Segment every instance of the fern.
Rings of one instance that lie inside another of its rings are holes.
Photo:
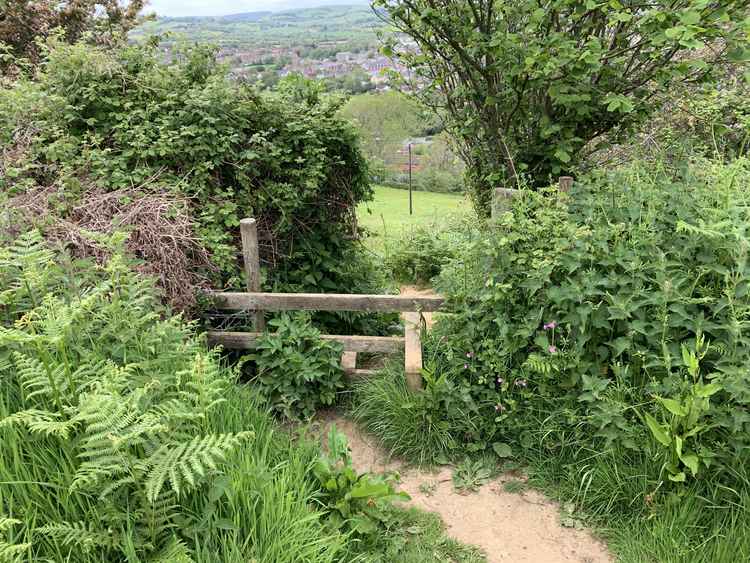
[[[168,479],[171,487],[178,495],[187,490],[194,488],[209,470],[217,471],[217,465],[225,459],[227,453],[237,447],[241,441],[252,436],[252,432],[242,432],[235,434],[218,434],[203,436],[197,436],[188,442],[172,445],[164,445],[157,450],[149,461],[150,469],[145,486],[148,498],[151,502],[158,496]]]
[[[65,545],[74,560],[89,560],[76,554],[92,552],[91,560],[191,561],[191,551],[178,537],[193,499],[185,498],[216,471],[220,463],[252,433],[206,434],[212,412],[223,403],[230,383],[215,353],[205,351],[181,319],[162,319],[155,310],[152,284],[137,277],[119,257],[106,265],[106,279],[71,295],[63,277],[37,235],[29,235],[12,248],[0,248],[0,374],[6,391],[0,402],[0,428],[21,428],[44,439],[24,441],[20,432],[2,432],[16,441],[19,459],[41,459],[32,449],[42,446],[51,466],[34,465],[33,479],[52,485],[70,499],[49,514],[29,510],[31,520],[43,516],[51,519],[33,531],[52,540],[39,542],[39,559],[58,559]],[[27,547],[0,542],[0,562],[23,553]],[[18,497],[42,498],[40,491]],[[13,523],[1,520],[0,533]]]
[[[14,563],[20,560],[21,555],[30,549],[31,545],[30,543],[9,543],[0,538],[0,563]],[[0,515],[0,533],[6,532],[13,526],[21,523],[20,521],[12,518],[7,518]]]
[[[111,530],[100,530],[96,529],[93,523],[77,522],[73,523],[61,522],[35,528],[35,532],[49,537],[60,542],[64,546],[68,546],[73,545],[79,547],[85,551],[90,551],[95,548],[106,548],[111,549],[119,546],[119,539],[115,533]]]
[[[6,417],[0,421],[0,427],[9,426],[19,424],[24,426],[29,429],[32,433],[43,434],[47,436],[55,436],[66,440],[71,432],[75,427],[78,421],[74,418],[68,419],[61,419],[62,415],[52,412],[35,409],[28,409],[30,410],[20,411]]]
[[[12,356],[22,387],[29,392],[26,396],[27,400],[42,396],[53,402],[59,403],[61,397],[68,389],[68,381],[66,375],[66,368],[64,364],[60,363],[46,366],[41,360],[15,351]]]
[[[138,494],[142,502],[142,508],[138,520],[138,527],[142,534],[146,537],[152,538],[157,537],[163,537],[167,534],[171,534],[178,527],[176,523],[178,517],[180,513],[180,507],[174,491],[170,490],[165,490],[152,501],[148,501],[145,497],[145,493],[141,490]]]
[[[148,560],[149,563],[195,563],[188,548],[179,538],[172,536],[168,544],[156,555]]]

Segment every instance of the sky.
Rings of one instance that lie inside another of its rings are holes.
[[[155,12],[160,16],[216,16],[257,11],[277,11],[289,9],[316,7],[325,5],[344,4],[367,4],[366,0],[150,0],[146,12]]]

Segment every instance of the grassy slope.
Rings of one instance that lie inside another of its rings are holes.
[[[368,245],[373,251],[381,253],[385,250],[385,242],[399,237],[408,227],[434,222],[449,214],[463,212],[470,209],[470,202],[462,195],[449,194],[418,191],[413,192],[413,215],[409,216],[409,203],[407,190],[376,186],[374,201],[362,204],[358,208],[358,217],[359,225],[372,233],[367,240]]]

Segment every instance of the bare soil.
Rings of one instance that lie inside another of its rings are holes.
[[[320,413],[321,430],[326,433],[332,423],[348,437],[354,465],[358,471],[376,473],[396,471],[401,475],[400,488],[411,496],[410,505],[439,514],[444,522],[448,535],[463,543],[479,547],[486,555],[489,563],[606,563],[614,561],[604,544],[586,530],[563,526],[563,522],[571,525],[572,519],[562,516],[559,505],[536,491],[523,487],[520,492],[507,492],[503,486],[506,481],[520,481],[517,475],[502,475],[483,486],[475,493],[459,494],[453,488],[451,467],[442,467],[434,473],[407,466],[397,460],[389,459],[387,453],[380,449],[374,439],[362,433],[352,421],[334,412]]]

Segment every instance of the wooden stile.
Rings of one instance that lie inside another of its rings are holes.
[[[219,310],[253,311],[254,332],[207,331],[208,345],[234,349],[254,349],[265,328],[263,311],[311,310],[316,311],[371,311],[403,313],[405,337],[344,335],[321,335],[322,339],[340,342],[343,346],[342,367],[348,377],[372,375],[376,371],[356,368],[357,353],[393,353],[403,350],[405,355],[405,372],[409,389],[416,391],[422,388],[421,312],[436,312],[443,306],[445,299],[439,296],[297,293],[266,293],[260,291],[260,265],[257,226],[255,219],[242,219],[240,225],[245,273],[247,278],[247,293],[210,291],[205,293]]]

